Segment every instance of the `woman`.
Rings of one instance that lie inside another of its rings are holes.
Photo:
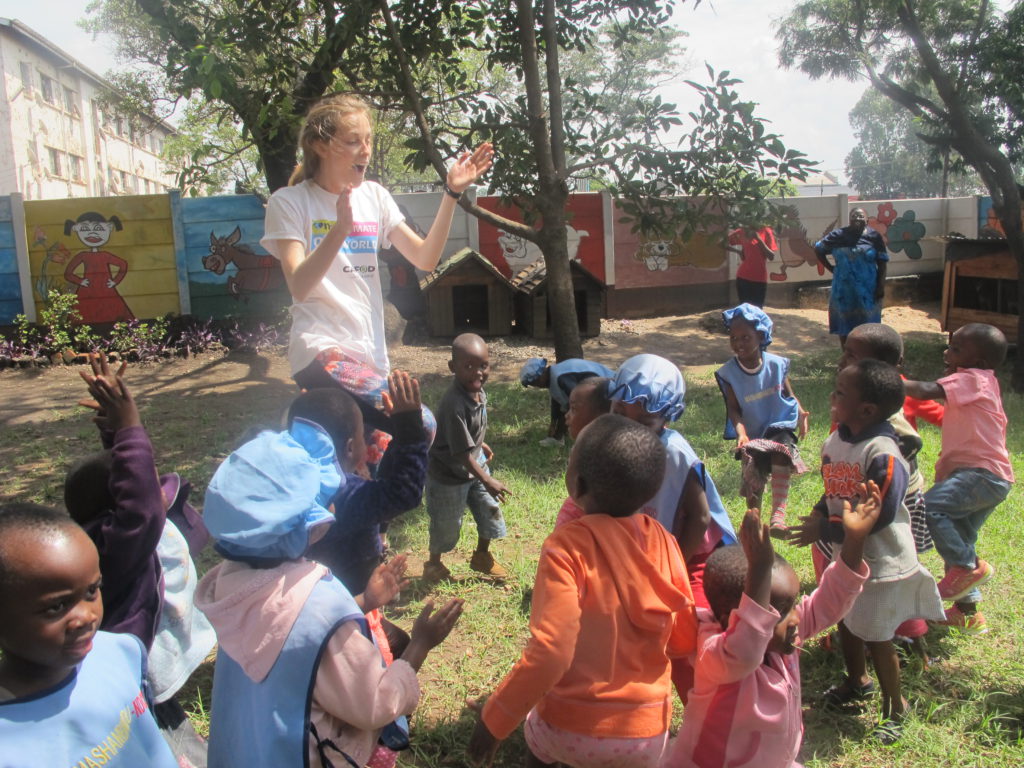
[[[354,95],[327,96],[309,111],[299,139],[304,161],[296,168],[289,186],[275,191],[268,204],[262,246],[279,260],[293,300],[289,360],[296,383],[305,388],[339,385],[377,408],[382,406],[389,366],[383,324],[383,299],[377,257],[378,249],[392,245],[417,268],[430,271],[436,267],[446,241],[457,201],[470,185],[492,166],[493,146],[484,142],[472,153],[464,153],[449,170],[439,210],[426,237],[421,239],[407,224],[392,196],[377,183],[364,179],[373,146],[369,105]],[[371,447],[370,461],[377,459],[385,444]]]

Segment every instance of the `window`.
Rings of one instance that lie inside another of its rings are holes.
[[[125,171],[119,171],[119,187],[122,192],[127,192],[129,189],[129,174]]]
[[[71,89],[67,87],[63,87],[64,105],[65,109],[69,112],[77,112],[76,97],[76,93]]]
[[[83,179],[84,158],[83,157],[68,153],[68,160],[69,172],[70,178],[74,181],[82,181]]]
[[[52,78],[40,73],[40,87],[43,98],[46,102],[54,105],[58,105],[57,88],[57,84]]]
[[[32,91],[34,84],[31,65],[26,62],[20,62],[20,75],[23,87],[27,91]]]
[[[62,155],[63,153],[56,149],[48,147],[47,149],[49,162],[49,170],[52,176],[61,177],[64,175],[63,170]]]

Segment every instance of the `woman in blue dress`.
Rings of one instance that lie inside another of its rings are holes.
[[[832,231],[814,246],[819,262],[833,275],[829,303],[829,332],[838,335],[842,346],[851,330],[861,324],[880,322],[885,279],[889,257],[881,234],[867,226],[867,215],[864,209],[858,208],[851,211],[849,225]],[[826,259],[831,253],[834,263]]]

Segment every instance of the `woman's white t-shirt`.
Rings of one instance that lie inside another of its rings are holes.
[[[387,235],[405,219],[390,193],[374,182],[366,181],[351,192],[353,228],[322,280],[303,301],[293,303],[289,356],[292,373],[298,373],[309,365],[319,352],[334,348],[370,366],[381,376],[388,376],[389,366],[384,331],[382,294],[377,253],[380,248],[390,246]],[[335,223],[337,195],[328,192],[310,179],[299,184],[279,189],[271,196],[266,210],[265,229],[261,244],[273,257],[282,258],[278,241],[300,241],[310,254]]]

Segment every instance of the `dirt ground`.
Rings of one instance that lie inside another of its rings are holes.
[[[159,438],[155,446],[161,471],[177,470],[202,489],[225,454],[223,446],[234,446],[245,431],[256,426],[279,427],[284,410],[296,392],[283,349],[262,353],[209,353],[197,357],[130,366],[126,378],[141,407],[144,422]],[[77,366],[0,370],[0,499],[34,500],[49,503],[62,503],[61,487],[64,473],[70,462],[99,448],[96,432],[89,420],[91,413],[76,404],[86,393]],[[687,368],[722,364],[730,354],[718,312],[700,314],[643,319],[602,321],[602,335],[584,342],[584,355],[614,368],[633,353],[658,353]],[[837,341],[827,333],[826,311],[817,309],[771,309],[775,325],[773,352],[796,358],[805,350],[837,348]],[[392,367],[408,370],[425,382],[447,377],[448,345],[439,341],[412,345],[391,346]],[[523,361],[530,356],[554,357],[551,347],[530,339],[511,337],[490,340],[492,381],[514,380]],[[883,320],[901,331],[908,340],[931,338],[940,333],[937,303],[894,307],[884,310]]]
[[[159,394],[176,393],[189,402],[208,402],[210,406],[177,410],[176,419],[208,418],[217,413],[243,413],[247,411],[262,417],[267,401],[285,402],[295,393],[283,350],[264,353],[206,354],[193,358],[133,366],[127,376],[140,402]],[[717,311],[709,313],[628,320],[603,319],[601,336],[584,342],[584,356],[614,367],[633,354],[645,352],[666,356],[684,367],[719,365],[730,355]],[[34,369],[6,369],[0,372],[0,425],[13,427],[82,411],[75,404],[85,393],[76,366]],[[827,312],[817,309],[770,309],[775,326],[772,352],[796,358],[804,351],[837,346],[836,339],[827,333]],[[392,365],[427,379],[447,375],[448,345],[439,341],[390,347]],[[554,357],[552,347],[533,339],[507,338],[490,339],[493,380],[514,380],[522,361],[529,356]],[[886,308],[882,320],[900,331],[907,340],[932,338],[941,333],[936,303]]]

